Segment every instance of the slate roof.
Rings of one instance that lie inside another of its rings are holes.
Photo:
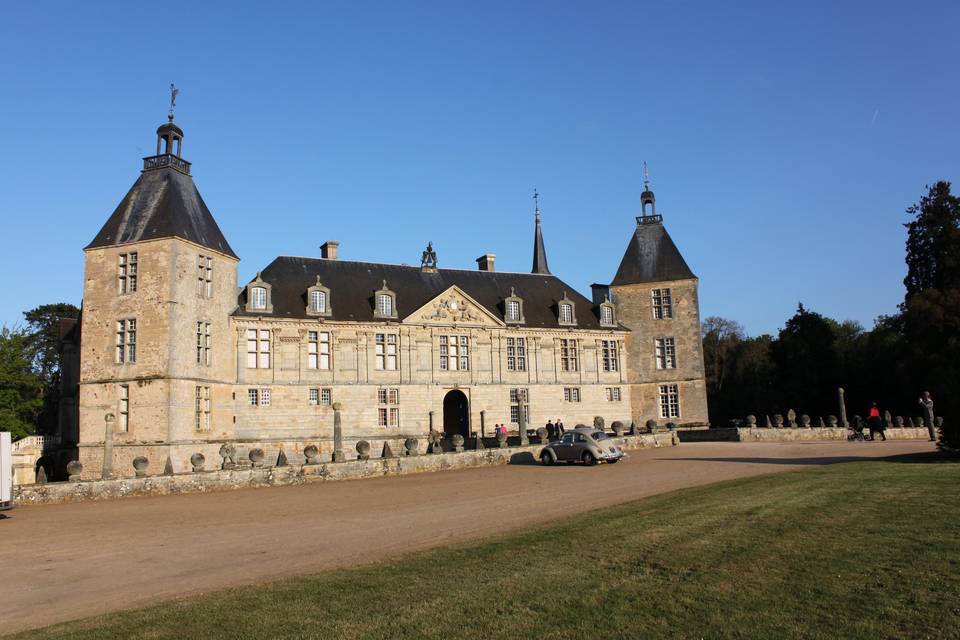
[[[628,245],[616,275],[610,285],[622,285],[696,278],[690,269],[663,225],[660,216],[650,216],[645,218],[639,218],[636,230]]]
[[[537,274],[550,274],[546,254],[542,233],[539,210],[536,215],[535,232],[533,255],[532,273]]]
[[[385,279],[389,289],[395,293],[398,319],[403,319],[449,288],[455,285],[497,318],[504,319],[504,299],[511,295],[511,286],[523,300],[524,328],[560,328],[557,317],[557,303],[565,294],[575,305],[577,328],[610,330],[600,326],[597,306],[553,275],[450,269],[439,269],[435,272],[423,271],[420,267],[315,258],[280,256],[259,273],[262,280],[271,285],[271,301],[273,312],[246,312],[246,286],[240,291],[236,315],[293,318],[313,318],[306,313],[306,293],[319,277],[322,285],[330,289],[331,321],[384,322],[373,314],[373,296]]]
[[[93,240],[86,248],[95,248],[163,238],[178,237],[232,257],[237,258],[201,197],[191,177],[170,167],[164,167],[144,171]]]

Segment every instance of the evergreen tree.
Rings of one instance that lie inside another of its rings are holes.
[[[28,333],[3,326],[0,330],[0,428],[10,431],[14,440],[30,435],[35,433],[37,418],[43,405],[43,383],[32,369],[28,344]]]
[[[906,210],[914,219],[905,225],[908,230],[906,246],[906,260],[908,272],[904,282],[906,289],[906,300],[930,288],[941,290],[960,288],[960,198],[951,194],[949,182],[939,181],[929,188],[928,192],[919,202]]]

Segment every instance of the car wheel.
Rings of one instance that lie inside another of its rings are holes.
[[[555,460],[552,454],[548,452],[543,452],[541,455],[541,463],[546,466],[554,465]]]
[[[618,459],[611,459],[606,462],[609,464],[614,464],[618,462],[620,460]]]
[[[590,466],[595,465],[597,461],[593,454],[588,451],[582,455],[582,460],[586,465]]]

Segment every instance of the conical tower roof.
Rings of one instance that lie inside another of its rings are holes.
[[[183,133],[173,122],[158,128],[158,154],[144,159],[144,170],[113,213],[87,248],[97,248],[164,238],[177,237],[237,259],[234,253],[199,193],[190,174],[190,163],[180,158],[179,151]],[[167,143],[165,153],[160,153],[161,141]]]
[[[629,243],[611,286],[688,279],[696,278],[663,225],[661,215],[637,217],[637,228]]]
[[[534,198],[537,204],[535,210],[535,233],[533,255],[532,273],[539,274],[550,274],[541,227],[541,216],[539,206],[539,195],[535,189]]]

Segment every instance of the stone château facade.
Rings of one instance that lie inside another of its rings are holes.
[[[282,449],[291,460],[301,457],[304,445],[314,444],[328,460],[333,448],[334,406],[341,411],[345,452],[360,438],[372,442],[375,453],[385,440],[398,452],[406,437],[424,438],[431,432],[492,437],[495,423],[507,423],[515,433],[522,415],[532,428],[559,417],[568,427],[602,415],[607,422],[701,424],[708,422],[697,294],[698,283],[665,230],[648,187],[642,196],[643,214],[612,284],[594,286],[589,300],[549,272],[537,207],[532,273],[498,272],[492,253],[477,259],[478,270],[438,268],[431,246],[418,267],[340,260],[336,241],[324,244],[319,258],[279,256],[242,287],[237,285],[237,258],[193,184],[190,163],[181,157],[183,132],[171,119],[158,129],[157,155],[145,158],[142,174],[85,251],[83,306],[79,325],[70,333],[64,353],[79,357],[78,392],[64,394],[73,405],[62,410],[62,438],[76,443],[86,478],[101,477],[106,443],[110,443],[113,475],[133,476],[132,459],[145,455],[155,474],[170,460],[175,471],[188,470],[190,455],[201,451],[213,463],[222,444],[263,448],[269,461]]]

